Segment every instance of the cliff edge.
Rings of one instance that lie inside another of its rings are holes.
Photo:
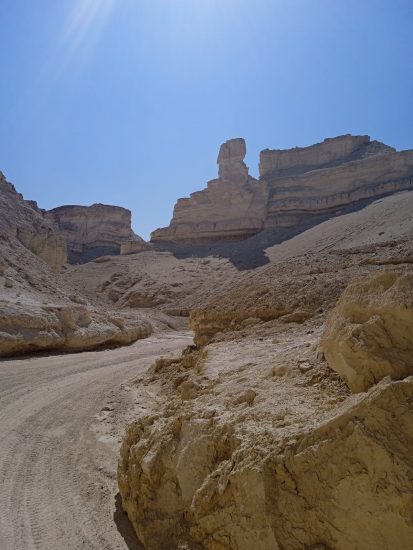
[[[265,150],[261,152],[259,167],[260,175],[259,180],[251,177],[244,162],[246,151],[245,141],[240,138],[229,140],[221,146],[217,161],[219,177],[209,182],[206,189],[191,194],[189,198],[179,199],[176,203],[170,225],[152,232],[151,242],[163,245],[200,245],[222,243],[236,240],[240,241],[255,237],[254,248],[262,246],[256,236],[265,235],[264,247],[284,240],[339,213],[359,208],[377,198],[400,191],[413,188],[413,150],[397,152],[394,148],[364,136],[345,135],[326,139],[321,143],[306,147],[283,150]]]

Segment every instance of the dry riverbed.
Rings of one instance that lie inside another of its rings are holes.
[[[130,346],[112,350],[71,354],[28,357],[0,361],[0,548],[4,550],[57,549],[131,549],[140,547],[120,504],[116,480],[117,453],[126,425],[137,413],[151,407],[156,397],[133,383],[158,357],[176,353],[193,341],[189,332],[170,332],[155,335]]]

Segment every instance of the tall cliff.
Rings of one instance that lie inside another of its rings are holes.
[[[53,221],[47,218],[34,201],[24,200],[23,196],[15,190],[14,186],[6,180],[5,176],[0,171],[0,232],[2,240],[7,242],[11,247],[15,247],[16,240],[31,252],[43,260],[54,269],[58,269],[67,262],[66,242]]]
[[[100,204],[95,204],[89,207],[83,206],[61,206],[47,212],[45,216],[56,224],[66,239],[68,244],[69,263],[83,263],[104,255],[115,255],[136,252],[147,248],[146,242],[133,232],[131,225],[131,212],[125,208]]]
[[[228,240],[244,238],[255,234],[263,229],[266,215],[266,206],[268,198],[267,186],[248,175],[248,169],[244,162],[246,151],[245,141],[239,138],[230,140],[223,144],[220,149],[217,162],[219,167],[219,177],[208,182],[206,190],[192,193],[189,198],[183,198],[178,200],[175,206],[172,221],[169,227],[155,230],[151,236],[153,241],[203,242],[224,239]]]
[[[246,151],[244,139],[231,140],[222,145],[218,156],[219,178],[209,182],[206,189],[191,194],[190,198],[177,200],[170,226],[152,232],[151,239],[154,243],[195,244],[245,239],[263,231],[284,234],[286,230],[296,231],[351,207],[355,208],[372,199],[402,190],[413,189],[413,151],[396,152],[393,148],[364,136],[347,135],[327,139],[320,143],[308,147],[283,150],[263,150],[260,155],[260,180],[250,177],[243,161]]]

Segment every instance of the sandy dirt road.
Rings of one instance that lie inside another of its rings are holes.
[[[140,547],[120,506],[116,480],[117,453],[125,425],[137,409],[145,409],[156,396],[144,395],[133,381],[151,365],[156,357],[179,351],[192,341],[190,333],[162,333],[129,346],[113,350],[26,358],[0,361],[0,550],[131,549]]]

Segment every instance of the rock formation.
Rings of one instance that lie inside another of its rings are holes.
[[[347,133],[347,135],[326,139],[321,143],[315,144],[308,147],[297,147],[285,150],[275,150],[265,149],[260,154],[260,165],[259,163],[260,176],[288,171],[290,173],[300,173],[309,171],[324,166],[330,166],[334,164],[341,164],[353,160],[357,160],[381,153],[386,153],[395,152],[395,149],[379,142],[375,141],[370,141],[370,136],[353,136]]]
[[[413,151],[389,152],[388,148],[377,147],[377,152],[354,160],[349,157],[347,162],[336,162],[331,166],[308,169],[290,164],[295,173],[288,175],[288,169],[272,172],[262,172],[262,179],[267,181],[271,190],[267,207],[266,228],[290,227],[324,214],[333,214],[345,208],[354,207],[363,200],[369,200],[405,189],[413,189]]]
[[[118,469],[118,483],[123,505],[144,548],[203,548],[207,550],[292,549],[410,548],[413,538],[411,485],[413,477],[413,397],[412,332],[413,192],[404,191],[318,225],[269,250],[270,265],[222,279],[200,306],[191,306],[190,322],[195,334],[194,344],[177,357],[159,359],[134,388],[134,395],[157,395],[152,410],[135,409],[136,421],[130,425],[121,448]],[[391,271],[379,272],[381,264],[392,265]]]
[[[13,185],[7,181],[4,175],[0,171],[0,232],[3,239],[12,240],[16,239],[34,254],[43,260],[54,269],[58,269],[67,262],[66,241],[52,221],[46,218],[35,202],[24,200],[21,194],[17,193]]]
[[[413,376],[394,382],[388,376],[359,396],[350,395],[316,354],[316,337],[307,325],[305,332],[291,325],[286,333],[273,324],[269,333],[252,333],[216,341],[201,349],[187,348],[180,358],[157,361],[144,382],[146,391],[157,391],[156,409],[131,424],[122,445],[118,469],[118,481],[124,507],[142,543],[149,549],[200,545],[207,550],[248,550],[256,546],[263,550],[315,548],[407,548],[413,540],[411,482],[413,471],[411,452],[413,445]],[[161,388],[165,392],[163,409],[159,407]]]
[[[144,251],[149,249],[150,247],[143,239],[136,235],[126,241],[121,243],[120,248],[120,255],[124,255],[133,254]]]
[[[151,238],[152,242],[171,241],[197,243],[219,240],[229,240],[246,238],[262,230],[264,225],[268,192],[267,186],[248,175],[248,170],[244,162],[246,152],[245,141],[241,139],[234,139],[228,141],[221,146],[218,158],[219,178],[208,182],[207,189],[191,194],[190,198],[179,199],[175,206],[173,218],[170,227],[156,230],[152,234]]]
[[[152,324],[142,319],[131,319],[116,312],[108,313],[95,308],[71,303],[67,300],[60,298],[60,304],[35,303],[33,298],[25,303],[10,303],[0,309],[0,357],[24,353],[48,350],[65,351],[74,351],[94,349],[104,345],[109,346],[125,345],[146,337],[152,333]]]
[[[106,345],[119,345],[131,343],[152,333],[152,325],[147,315],[130,312],[119,312],[85,297],[68,281],[63,279],[62,269],[67,260],[67,243],[52,219],[39,209],[34,201],[26,201],[0,172],[0,357],[43,350],[79,350],[90,349]]]
[[[331,367],[340,374],[353,392],[365,391],[387,376],[397,380],[413,374],[413,273],[401,275],[393,271],[389,271],[351,283],[344,293],[329,319],[322,342],[322,348]]]
[[[288,236],[286,230],[296,231],[323,220],[345,209],[356,208],[365,201],[413,187],[413,151],[396,152],[393,148],[364,136],[345,135],[308,147],[285,150],[263,150],[260,155],[260,180],[250,177],[243,161],[245,154],[245,142],[241,139],[231,140],[222,145],[218,158],[219,178],[208,183],[207,189],[191,194],[190,198],[177,200],[170,226],[154,231],[150,239],[156,243],[200,243],[223,241],[230,239],[244,239],[260,233],[264,230]]]
[[[68,242],[68,254],[70,263],[83,263],[104,255],[118,255],[122,253],[132,253],[147,249],[146,243],[134,233],[131,227],[131,212],[125,208],[100,204],[95,204],[89,207],[83,206],[61,206],[47,212],[46,216],[56,224]]]

